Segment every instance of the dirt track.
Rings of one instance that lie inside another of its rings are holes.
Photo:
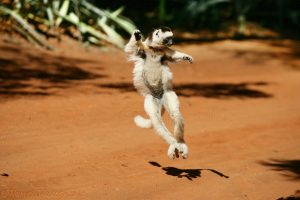
[[[18,45],[6,42],[3,38],[0,43],[0,173],[7,173],[0,176],[0,200],[23,199],[79,199],[208,199],[237,200],[242,199],[257,200],[276,199],[289,196],[299,189],[300,170],[300,72],[299,43],[288,41],[225,41],[194,45],[184,45],[175,47],[192,55],[196,61],[194,65],[182,63],[171,66],[174,76],[175,89],[179,95],[186,126],[186,140],[190,150],[189,159],[169,160],[166,154],[168,146],[151,130],[140,129],[135,126],[132,119],[137,114],[143,114],[143,98],[134,91],[131,82],[131,66],[121,51],[103,52],[95,49],[85,52],[74,42],[67,40],[62,47],[62,51],[48,52],[31,47],[25,44]],[[166,115],[167,126],[171,127],[170,121]]]

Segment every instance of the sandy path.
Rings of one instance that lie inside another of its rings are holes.
[[[113,55],[93,49],[88,53],[76,47],[73,52],[55,52],[51,53],[21,45],[8,44],[2,41],[0,51],[1,74],[0,129],[0,172],[10,176],[0,176],[0,199],[119,199],[253,199],[257,200],[276,199],[289,196],[299,189],[300,135],[300,84],[299,57],[295,56],[296,49],[287,41],[282,41],[282,47],[271,42],[254,41],[246,42],[226,41],[208,44],[182,46],[178,48],[193,55],[196,61],[195,65],[180,64],[172,66],[176,91],[180,94],[181,105],[186,124],[186,139],[191,151],[188,160],[177,159],[173,161],[166,156],[167,145],[151,130],[138,129],[132,122],[133,115],[143,113],[143,99],[131,89],[131,67],[121,52],[115,51]],[[166,117],[167,125],[171,126],[170,120]]]

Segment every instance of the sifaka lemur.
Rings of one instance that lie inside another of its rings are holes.
[[[149,128],[153,127],[158,134],[170,145],[167,153],[170,158],[173,159],[181,154],[182,158],[187,158],[188,154],[188,148],[184,140],[184,124],[182,115],[179,108],[179,100],[172,88],[172,73],[168,66],[168,62],[177,62],[184,60],[193,63],[193,58],[189,55],[173,50],[169,47],[173,44],[173,34],[170,28],[166,27],[160,27],[152,31],[144,41],[142,39],[142,33],[138,30],[134,31],[124,50],[129,55],[129,60],[134,62],[133,79],[134,86],[141,95],[145,97],[144,104],[144,108],[150,119],[145,119],[139,115],[134,118],[136,125],[142,128]],[[166,109],[174,123],[174,134],[171,133],[166,127],[161,117]]]

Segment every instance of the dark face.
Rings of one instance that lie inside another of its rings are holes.
[[[168,36],[170,37],[166,37],[163,41],[163,45],[168,46],[168,47],[172,45],[173,43],[173,36]]]
[[[148,37],[150,42],[150,46],[160,48],[168,47],[172,45],[173,43],[173,34],[170,28],[166,27],[163,27],[153,30]]]

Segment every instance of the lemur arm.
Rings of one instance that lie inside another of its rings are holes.
[[[169,48],[167,48],[166,51],[166,56],[167,56],[169,61],[178,62],[182,60],[185,60],[189,62],[189,63],[193,63],[193,59],[190,55],[177,51],[173,50]]]
[[[142,37],[142,35],[140,31],[139,30],[135,30],[132,35],[129,41],[126,45],[124,49],[125,52],[129,54],[135,53],[136,54],[143,48]]]

